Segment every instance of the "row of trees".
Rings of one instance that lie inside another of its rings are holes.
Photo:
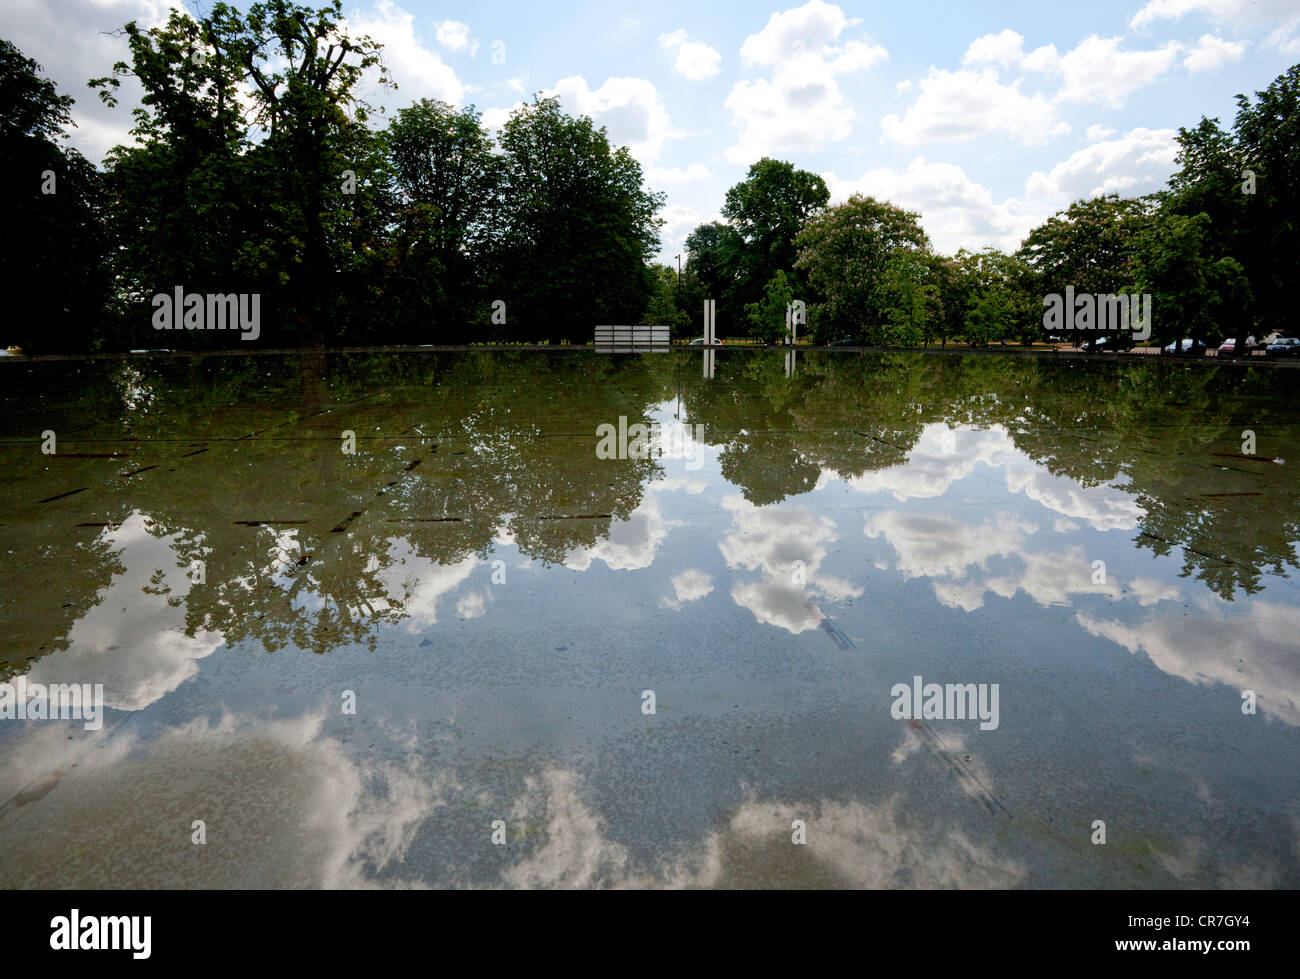
[[[1150,293],[1153,300],[1152,342],[1190,337],[1208,341],[1295,329],[1286,289],[1300,274],[1297,181],[1300,177],[1300,64],[1251,99],[1238,95],[1238,113],[1231,133],[1209,118],[1178,133],[1178,169],[1165,190],[1136,199],[1110,195],[1075,202],[1033,230],[1014,254],[991,248],[948,256],[937,254],[916,213],[861,194],[831,208],[822,178],[769,158],[761,161],[727,194],[722,221],[699,226],[686,241],[690,253],[681,293],[692,308],[705,295],[716,297],[724,332],[744,332],[771,341],[784,335],[784,306],[796,297],[809,302],[809,329],[819,343],[849,338],[871,345],[915,346],[952,339],[982,345],[1002,339],[1031,341],[1044,338],[1044,296],[1073,287],[1077,294]]]
[[[0,164],[19,196],[14,225],[0,258],[10,294],[57,297],[61,310],[19,326],[11,340],[33,351],[82,351],[98,347],[231,345],[233,333],[154,332],[149,301],[159,292],[260,294],[263,342],[282,347],[328,343],[458,343],[473,340],[588,340],[594,322],[638,322],[653,294],[661,196],[646,190],[640,165],[588,119],[568,117],[554,99],[539,98],[514,113],[494,141],[476,112],[425,99],[401,111],[381,130],[361,93],[364,78],[392,88],[375,41],[347,33],[338,0],[315,10],[284,0],[262,0],[243,12],[220,2],[202,20],[174,10],[165,26],[144,31],[131,22],[122,31],[131,55],[90,85],[113,107],[123,78],[133,77],[143,91],[130,145],[113,148],[100,171],[60,143],[71,105],[12,44],[0,41]]]
[[[1074,203],[1033,230],[1018,250],[937,254],[917,214],[865,195],[830,208],[828,187],[818,175],[766,157],[726,194],[721,221],[701,225],[688,237],[685,273],[654,263],[663,196],[645,188],[641,166],[589,119],[566,116],[556,99],[533,98],[492,138],[476,112],[425,99],[399,111],[382,129],[360,92],[367,78],[391,88],[376,41],[347,33],[338,0],[316,10],[285,0],[260,0],[243,12],[220,2],[202,19],[177,11],[159,28],[123,27],[130,57],[90,84],[112,106],[124,77],[135,78],[143,92],[130,146],[115,147],[98,170],[62,143],[72,104],[14,46],[0,40],[0,171],[13,189],[11,232],[0,243],[0,272],[11,295],[37,295],[36,314],[12,323],[8,339],[33,352],[239,345],[232,332],[153,331],[150,300],[158,293],[259,294],[266,345],[461,343],[472,341],[587,341],[597,322],[654,322],[693,332],[704,299],[716,299],[721,333],[780,340],[789,303],[804,299],[814,340],[909,346],[960,339],[974,344],[1042,338],[1043,298],[1048,293],[1152,293],[1156,342],[1190,335],[1206,340],[1292,329],[1285,288],[1300,269],[1296,190],[1300,169],[1300,65],[1251,98],[1241,96],[1231,132],[1212,119],[1179,131],[1178,171],[1164,191],[1139,198],[1105,196]]]

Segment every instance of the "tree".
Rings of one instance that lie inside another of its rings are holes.
[[[505,125],[500,140],[503,156],[501,229],[492,264],[494,298],[506,300],[513,335],[586,342],[597,323],[639,323],[653,290],[648,262],[658,247],[659,210],[665,198],[644,188],[642,169],[626,147],[611,149],[605,128],[597,129],[588,117],[570,117],[562,112],[557,98],[539,98],[515,111]]]
[[[786,325],[786,314],[795,297],[785,273],[778,269],[765,288],[762,302],[746,304],[746,314],[750,328],[750,335],[758,338],[764,342],[771,343],[786,339],[788,335]]]
[[[132,61],[115,63],[112,76],[90,80],[105,102],[114,106],[121,77],[134,75],[144,90],[133,131],[138,146],[113,150],[109,162],[122,290],[141,305],[156,291],[182,285],[189,291],[266,293],[262,312],[288,322],[287,337],[311,344],[323,341],[339,321],[346,288],[355,277],[355,244],[374,238],[376,227],[356,228],[358,218],[376,211],[349,198],[343,187],[344,171],[353,171],[364,190],[366,171],[376,169],[375,138],[364,125],[370,107],[356,95],[362,75],[377,67],[379,85],[390,85],[373,40],[348,36],[342,24],[341,0],[330,0],[317,11],[282,0],[262,0],[243,13],[222,2],[201,22],[174,10],[166,25],[143,31],[133,22],[124,26]],[[231,333],[169,335],[169,343],[228,341]]]
[[[75,149],[58,145],[71,121],[72,98],[58,93],[53,83],[39,76],[42,68],[6,40],[0,40],[0,178],[7,189],[5,234],[0,242],[0,286],[8,297],[32,296],[31,315],[9,317],[3,342],[21,346],[26,353],[87,351],[99,343],[105,331],[105,306],[110,300],[111,283],[105,267],[108,245],[103,229],[103,186],[98,173]]]
[[[1210,216],[1201,212],[1193,216],[1172,213],[1161,215],[1143,238],[1138,262],[1139,288],[1153,296],[1153,309],[1159,309],[1159,316],[1153,315],[1152,336],[1159,344],[1189,336],[1209,343],[1237,334],[1250,304],[1250,287],[1240,263],[1230,257],[1215,258],[1209,252]]]
[[[879,326],[867,334],[870,345],[915,347],[927,341],[941,315],[942,305],[939,286],[931,278],[932,267],[928,251],[899,247],[887,258],[881,283],[883,318]]]
[[[427,256],[404,253],[402,262],[415,261],[417,269],[429,264],[422,280],[433,298],[426,309],[420,310],[419,325],[425,332],[432,326],[441,342],[462,342],[469,338],[468,328],[490,304],[484,280],[485,264],[493,244],[503,166],[474,106],[458,111],[443,102],[426,99],[400,111],[387,129],[387,144],[403,227],[412,233],[412,248],[427,249]]]
[[[679,308],[677,272],[671,266],[660,264],[652,266],[653,290],[641,323],[649,325],[669,325],[670,335],[679,336],[690,327],[691,321],[689,315]]]
[[[1300,231],[1294,218],[1300,203],[1296,182],[1300,179],[1300,68],[1298,64],[1276,79],[1253,99],[1237,95],[1238,110],[1231,133],[1224,133],[1217,119],[1203,118],[1196,128],[1178,130],[1178,170],[1171,178],[1169,192],[1162,197],[1166,212],[1192,218],[1203,213],[1208,220],[1197,229],[1204,258],[1213,264],[1229,258],[1239,263],[1249,283],[1250,304],[1237,310],[1230,331],[1240,347],[1247,333],[1289,329],[1293,320],[1289,292],[1300,271]]]
[[[818,343],[878,328],[885,322],[890,299],[883,288],[889,259],[899,249],[929,250],[929,240],[919,222],[919,215],[873,198],[855,194],[845,203],[826,210],[810,219],[795,239],[799,251],[796,265],[805,275],[817,301],[810,306],[810,323]]]
[[[829,191],[820,175],[795,168],[792,164],[765,157],[750,166],[746,179],[728,190],[721,212],[738,238],[730,254],[729,288],[724,296],[728,314],[737,317],[751,303],[760,302],[765,289],[777,272],[783,272],[795,291],[802,291],[802,285],[794,271],[797,254],[795,238],[808,219],[820,211],[829,202]]]
[[[1110,295],[1134,291],[1137,274],[1137,257],[1140,240],[1157,207],[1153,199],[1124,198],[1111,194],[1073,203],[1030,232],[1017,254],[1029,266],[1044,293],[1064,294],[1071,286],[1076,294]],[[1074,337],[1078,342],[1103,334],[1078,332]]]
[[[726,297],[730,296],[735,283],[736,255],[742,246],[739,234],[729,225],[718,221],[699,225],[684,241],[688,254],[683,277],[686,281],[686,308],[694,322],[697,316],[702,320],[703,300],[712,300],[719,304],[719,332],[735,330],[741,321],[734,318]]]

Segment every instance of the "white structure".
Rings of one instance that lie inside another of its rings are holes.
[[[625,352],[667,352],[670,348],[670,327],[666,325],[598,325],[595,329],[595,346],[598,352],[620,353]]]

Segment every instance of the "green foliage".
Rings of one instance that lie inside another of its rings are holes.
[[[762,301],[745,305],[746,315],[750,327],[749,331],[750,335],[768,343],[787,340],[789,333],[786,327],[786,313],[795,297],[790,284],[784,272],[778,269],[765,288]]]
[[[93,349],[103,332],[111,285],[105,264],[109,245],[103,230],[103,182],[96,170],[76,151],[58,144],[70,122],[71,97],[58,94],[52,82],[40,77],[40,66],[20,53],[10,42],[0,39],[0,178],[7,190],[5,233],[0,240],[0,287],[8,298],[30,296],[29,315],[8,317],[2,343],[20,345],[26,353],[77,352]]]
[[[810,323],[817,343],[871,332],[878,337],[889,319],[888,312],[894,305],[884,286],[891,257],[900,250],[928,251],[929,241],[919,222],[919,215],[874,198],[854,195],[846,203],[827,209],[808,221],[795,239],[799,252],[796,267],[803,272],[819,300],[810,307]]]
[[[1075,202],[1032,231],[1018,253],[1041,277],[1045,292],[1063,293],[1068,285],[1079,293],[1110,294],[1129,288],[1135,280],[1135,265],[1139,238],[1153,211],[1152,202],[1123,198],[1113,194]]]
[[[498,195],[504,176],[502,158],[494,154],[492,142],[473,106],[459,111],[442,102],[425,99],[399,112],[389,126],[386,139],[398,209],[399,247],[394,250],[392,272],[409,307],[398,314],[394,332],[399,337],[420,337],[415,342],[458,343],[480,338],[491,299],[485,281],[478,273],[491,256],[501,204]]]
[[[870,345],[918,347],[931,338],[942,315],[942,302],[939,285],[931,279],[932,266],[928,252],[910,248],[901,248],[894,251],[886,261],[881,283],[883,318],[879,326],[867,332]]]
[[[503,177],[500,228],[490,272],[509,308],[510,336],[590,341],[594,323],[638,323],[652,293],[652,281],[648,263],[657,248],[663,196],[644,189],[642,169],[626,148],[611,149],[605,128],[597,129],[589,118],[564,115],[557,99],[536,97],[533,103],[515,110],[501,134]]]
[[[653,280],[652,293],[644,315],[640,322],[649,325],[668,325],[672,336],[679,337],[689,330],[692,318],[679,306],[677,272],[669,265],[655,264],[651,269]]]
[[[514,112],[494,145],[476,110],[421,99],[377,131],[363,93],[372,82],[391,87],[375,40],[350,34],[339,0],[312,7],[285,0],[258,0],[242,10],[221,1],[197,16],[176,10],[158,27],[123,26],[128,57],[89,85],[112,107],[125,77],[141,87],[130,145],[112,149],[101,172],[61,144],[73,105],[12,44],[0,41],[0,170],[15,190],[0,266],[6,286],[56,297],[53,321],[12,323],[9,341],[37,351],[160,345],[150,323],[149,298],[161,291],[261,294],[264,337],[271,344],[588,340],[595,323],[661,322],[692,333],[705,299],[717,300],[720,333],[747,331],[765,341],[780,338],[789,301],[807,300],[809,333],[823,343],[849,335],[876,345],[908,345],[963,338],[975,344],[1040,336],[1045,293],[1152,292],[1154,340],[1259,336],[1294,324],[1288,292],[1300,270],[1300,64],[1251,97],[1240,95],[1231,131],[1212,118],[1178,132],[1178,168],[1165,191],[1135,200],[1108,195],[1073,203],[1032,231],[1014,256],[993,249],[936,256],[916,214],[860,194],[833,209],[822,177],[766,157],[725,194],[721,222],[700,225],[687,239],[683,272],[651,264],[659,244],[661,194],[646,190],[640,165],[587,118],[567,116],[556,99],[539,97]],[[238,344],[234,333],[167,333],[167,347]],[[493,301],[506,302],[506,323],[491,323]],[[57,194],[39,193],[45,172],[55,174]]]

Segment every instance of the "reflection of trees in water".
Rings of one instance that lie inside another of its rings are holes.
[[[683,400],[693,421],[703,421],[708,443],[722,446],[722,471],[753,503],[772,503],[810,490],[823,469],[846,478],[905,464],[925,425],[932,422],[1005,427],[1017,447],[1050,472],[1086,487],[1110,483],[1135,496],[1145,511],[1135,543],[1163,556],[1175,546],[1183,548],[1184,576],[1195,576],[1223,598],[1259,591],[1261,572],[1282,573],[1297,566],[1296,546],[1300,489],[1270,457],[1296,459],[1296,395],[1300,380],[1294,372],[1155,362],[1104,362],[996,356],[857,355],[804,353],[796,378],[785,379],[780,357],[728,350],[712,383],[692,376],[683,386]],[[1241,458],[1241,432],[1255,429],[1260,440],[1257,459]]]
[[[803,353],[796,377],[786,378],[779,353],[731,350],[719,357],[714,381],[701,379],[696,356],[608,357],[579,352],[260,357],[27,365],[8,394],[2,436],[28,439],[46,427],[127,448],[133,468],[158,464],[155,472],[124,480],[124,460],[58,460],[71,483],[82,486],[81,523],[118,524],[135,508],[150,516],[154,535],[178,535],[177,563],[206,562],[206,583],[192,588],[186,603],[187,630],[221,631],[228,642],[255,640],[272,650],[289,644],[322,652],[343,643],[372,644],[376,623],[401,621],[420,579],[408,566],[418,557],[446,569],[491,556],[494,540],[508,534],[524,556],[550,563],[608,537],[612,521],[631,517],[658,463],[595,458],[596,425],[644,420],[650,406],[680,396],[685,420],[703,424],[706,443],[721,447],[721,473],[758,506],[810,491],[824,470],[848,478],[906,464],[926,424],[1004,425],[1015,445],[1050,472],[1088,487],[1112,481],[1145,508],[1136,543],[1161,555],[1182,547],[1184,570],[1224,597],[1259,591],[1261,574],[1295,568],[1297,489],[1285,466],[1239,456],[1242,429],[1257,431],[1260,457],[1296,458],[1295,373],[1159,363],[1115,363],[984,356]],[[42,462],[25,447],[8,455],[6,548],[22,552],[22,575],[3,591],[12,667],[38,652],[97,601],[121,566],[92,526],[72,532],[18,491],[35,485]],[[339,451],[344,428],[357,432],[357,455]],[[10,544],[36,527],[41,547]]]
[[[405,357],[366,356],[172,360],[147,365],[148,411],[129,411],[116,383],[124,364],[98,364],[95,438],[141,440],[131,464],[161,463],[155,478],[125,482],[112,464],[84,473],[90,490],[81,495],[99,523],[116,524],[135,508],[150,517],[150,534],[178,536],[177,564],[205,561],[206,583],[192,586],[186,604],[186,631],[221,631],[229,643],[253,638],[272,651],[288,643],[321,652],[343,643],[373,644],[377,621],[398,622],[417,582],[401,565],[416,556],[446,567],[490,555],[494,539],[506,532],[525,556],[553,563],[575,548],[593,546],[640,505],[644,486],[660,467],[655,462],[596,458],[596,425],[625,415],[634,423],[667,394],[638,358],[596,358],[585,355],[428,355]],[[89,597],[110,583],[113,557],[71,542],[66,525],[49,534],[59,544],[46,551],[52,575],[72,577]],[[342,429],[356,431],[357,454],[340,452]],[[46,643],[53,615],[45,614],[30,638]],[[53,365],[38,365],[24,380],[37,387]],[[65,611],[84,612],[92,596]],[[178,427],[194,438],[175,442]]]

